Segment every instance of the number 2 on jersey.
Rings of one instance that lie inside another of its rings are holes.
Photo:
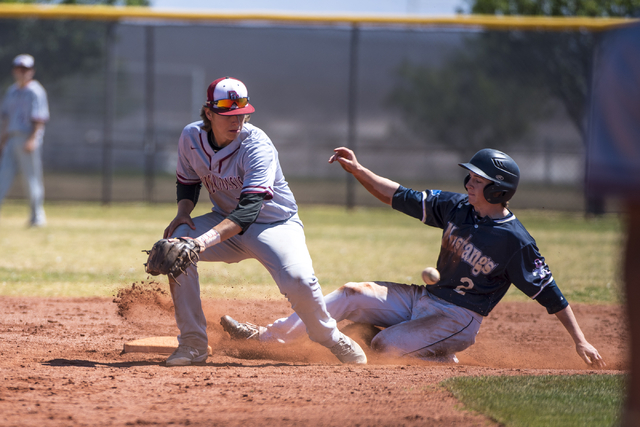
[[[462,285],[457,286],[454,290],[462,295],[465,295],[466,291],[471,289],[475,286],[472,280],[466,277],[465,277],[461,279]]]

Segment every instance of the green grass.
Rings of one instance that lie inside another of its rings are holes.
[[[625,377],[621,375],[574,375],[570,376],[522,376],[488,377],[458,377],[446,380],[442,384],[469,409],[483,413],[501,425],[512,427],[578,427],[594,427],[613,426],[617,422],[624,397],[624,385]]]
[[[175,204],[124,203],[103,206],[98,203],[47,203],[46,208],[49,225],[40,229],[26,229],[28,208],[22,201],[8,200],[0,212],[0,295],[49,296],[112,296],[122,287],[138,281],[151,279],[144,273],[143,264],[147,259],[142,249],[149,249],[175,215]],[[330,292],[348,281],[381,280],[420,284],[420,271],[425,267],[436,264],[440,244],[441,230],[425,226],[418,221],[387,208],[359,208],[347,212],[343,207],[302,205],[300,211],[315,270],[325,293]],[[621,226],[617,215],[607,215],[595,221],[585,219],[582,215],[541,211],[521,211],[516,213],[535,238],[564,294],[573,302],[594,303],[620,303],[619,253]],[[265,269],[254,259],[235,264],[202,263],[200,267],[202,292],[207,297],[281,298],[277,287]],[[529,300],[513,286],[505,300]],[[195,214],[205,213],[210,206],[205,199],[197,206]]]

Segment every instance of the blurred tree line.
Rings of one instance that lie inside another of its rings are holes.
[[[407,62],[398,71],[398,85],[391,100],[402,112],[407,123],[416,134],[427,135],[430,142],[457,149],[463,158],[468,158],[480,148],[491,146],[505,148],[524,137],[535,122],[547,116],[553,104],[561,104],[585,142],[586,134],[586,112],[594,53],[601,34],[587,31],[543,31],[493,30],[480,32],[467,38],[464,47],[453,54],[441,68],[431,68]],[[557,16],[622,17],[639,16],[640,0],[469,0],[471,14]]]
[[[46,19],[0,19],[0,67],[5,70],[0,75],[0,85],[2,93],[12,81],[10,70],[12,60],[17,54],[28,53],[36,58],[37,79],[47,87],[50,83],[75,74],[102,73],[106,43],[107,22],[93,21]],[[10,3],[84,5],[145,6],[149,6],[149,0],[0,0],[0,3]]]

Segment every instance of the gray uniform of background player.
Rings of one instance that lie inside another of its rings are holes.
[[[3,133],[6,137],[6,141],[1,153],[0,166],[0,202],[1,204],[11,187],[18,168],[22,173],[29,196],[31,212],[29,223],[35,226],[45,225],[46,220],[43,206],[44,200],[44,192],[41,151],[44,133],[44,126],[39,126],[36,132],[33,150],[29,151],[25,150],[25,144],[34,131],[37,123],[43,123],[49,120],[49,111],[46,91],[39,82],[32,80],[22,87],[15,83],[9,87],[2,101],[1,113],[3,122]]]
[[[266,193],[262,208],[255,222],[244,232],[208,248],[200,254],[200,261],[218,261],[232,263],[251,258],[256,259],[264,265],[305,325],[311,339],[327,347],[337,343],[342,335],[326,309],[321,289],[314,272],[311,259],[306,244],[302,223],[297,214],[297,205],[282,172],[275,147],[264,132],[251,124],[245,123],[240,134],[233,142],[216,152],[207,141],[207,132],[203,130],[201,121],[186,126],[180,138],[177,174],[179,183],[193,185],[201,182],[208,191],[213,207],[212,212],[193,219],[195,230],[183,224],[175,230],[172,237],[196,237],[208,231],[228,216],[236,207],[242,193]],[[177,279],[181,285],[171,284],[177,324],[180,330],[179,343],[205,351],[207,347],[206,321],[201,305],[199,279],[196,266],[191,266]]]

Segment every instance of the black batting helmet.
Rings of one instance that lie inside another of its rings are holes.
[[[483,191],[485,199],[492,204],[499,204],[507,201],[511,199],[515,193],[518,185],[520,174],[519,168],[515,161],[508,155],[498,150],[486,148],[479,151],[474,155],[468,163],[459,163],[460,166],[492,182],[485,187]],[[465,187],[470,177],[468,175],[465,179]]]

